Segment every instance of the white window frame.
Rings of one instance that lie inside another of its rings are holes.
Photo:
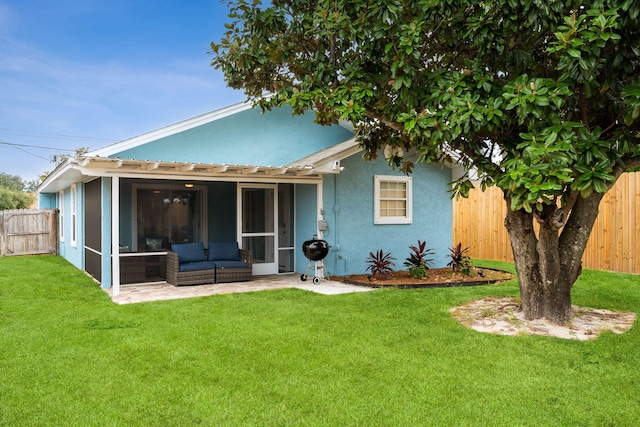
[[[71,209],[71,245],[76,248],[77,244],[77,191],[76,184],[72,184],[71,187],[70,207]]]
[[[412,224],[412,178],[407,176],[374,175],[374,224]],[[406,184],[406,198],[401,200],[405,200],[406,204],[406,214],[403,216],[381,216],[380,211],[381,207],[380,184],[384,182],[401,182]]]
[[[65,191],[61,190],[58,195],[59,201],[58,200],[59,220],[58,218],[59,224],[59,237],[61,242],[65,242],[65,236],[64,231],[65,227],[64,220],[64,215],[65,211],[64,204],[65,200],[64,199],[64,192]]]

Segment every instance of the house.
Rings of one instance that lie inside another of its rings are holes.
[[[70,159],[56,168],[39,187],[40,208],[57,208],[59,212],[59,253],[76,267],[89,273],[105,288],[113,287],[116,293],[121,284],[162,281],[166,271],[166,251],[176,242],[238,241],[241,248],[253,250],[253,275],[304,273],[309,263],[301,251],[303,242],[319,235],[332,246],[324,261],[325,271],[333,275],[364,273],[368,254],[380,248],[394,255],[398,269],[409,254],[408,246],[424,239],[436,253],[435,264],[442,267],[452,241],[452,203],[447,191],[454,169],[437,165],[418,164],[410,177],[391,169],[382,155],[375,161],[365,161],[349,125],[320,126],[314,123],[314,113],[292,116],[290,108],[278,108],[264,114],[244,102],[150,132]]]

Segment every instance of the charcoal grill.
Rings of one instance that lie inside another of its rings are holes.
[[[327,241],[320,239],[319,240],[315,235],[314,238],[303,243],[302,248],[303,253],[309,261],[305,273],[301,275],[301,280],[305,282],[308,278],[308,274],[311,269],[314,273],[313,284],[320,284],[320,275],[324,276],[323,272],[325,268],[323,260],[327,255],[329,251],[329,245]],[[329,276],[327,272],[326,276]]]

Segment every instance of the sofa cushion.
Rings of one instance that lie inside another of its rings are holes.
[[[205,270],[211,270],[215,269],[215,262],[209,261],[201,261],[197,262],[180,263],[179,271],[184,272],[196,271]]]
[[[215,261],[217,268],[248,268],[249,264],[245,262],[241,261]]]
[[[209,261],[240,261],[240,255],[237,242],[213,242],[209,241],[208,258]]]
[[[190,243],[172,244],[172,251],[178,254],[180,264],[185,263],[193,262],[206,261],[207,260],[202,242],[193,242],[195,243]]]

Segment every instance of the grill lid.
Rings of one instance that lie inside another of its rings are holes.
[[[305,257],[312,261],[319,261],[323,259],[327,256],[329,249],[329,245],[327,241],[321,239],[313,238],[315,239],[308,240],[303,243],[302,248]]]

